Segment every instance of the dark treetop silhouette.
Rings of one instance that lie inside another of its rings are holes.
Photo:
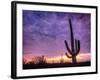
[[[74,39],[74,35],[73,34],[72,22],[71,22],[71,19],[69,19],[70,35],[71,36],[71,48],[69,48],[67,41],[65,40],[65,45],[68,51],[68,53],[67,52],[65,53],[68,58],[72,58],[72,61],[75,64],[77,61],[76,61],[76,57],[79,54],[79,51],[80,51],[80,41],[79,40]],[[68,53],[70,53],[68,54]],[[70,54],[70,55],[69,55]]]

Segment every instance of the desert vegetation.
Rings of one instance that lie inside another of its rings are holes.
[[[36,56],[29,61],[28,61],[24,59],[23,62],[23,69],[34,69],[47,68],[53,68],[66,67],[73,67],[86,66],[90,66],[90,61],[80,62],[75,63],[77,64],[73,64],[73,62],[69,62],[65,61],[65,60],[62,55],[61,53],[60,59],[58,61],[52,60],[50,61],[52,62],[48,62],[48,58],[47,60],[46,56]]]

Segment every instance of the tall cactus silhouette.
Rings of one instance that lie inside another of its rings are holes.
[[[80,41],[75,39],[74,38],[72,24],[71,19],[69,19],[70,32],[71,40],[71,47],[68,46],[68,43],[65,39],[65,45],[68,52],[68,54],[66,51],[65,55],[69,58],[72,58],[72,62],[75,63],[77,62],[76,57],[79,53],[80,49]]]

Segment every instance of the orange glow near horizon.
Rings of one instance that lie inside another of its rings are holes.
[[[65,55],[61,56],[57,56],[51,57],[45,56],[46,62],[49,63],[60,63],[62,58],[63,62],[67,62],[71,63],[72,62],[72,58],[69,58]],[[91,61],[91,58],[90,53],[80,53],[77,57],[77,62],[80,62]],[[32,55],[34,54],[28,54],[24,56],[24,58],[26,61],[26,63],[28,63],[32,61],[33,59],[33,62],[35,57],[37,57]]]

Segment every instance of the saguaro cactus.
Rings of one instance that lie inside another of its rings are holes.
[[[74,63],[78,62],[76,61],[76,57],[79,53],[80,49],[80,41],[75,39],[74,40],[73,30],[72,26],[71,19],[69,19],[70,32],[71,40],[71,47],[68,46],[68,43],[65,39],[65,45],[67,49],[68,53],[66,51],[65,55],[69,58],[72,58],[72,62]]]

